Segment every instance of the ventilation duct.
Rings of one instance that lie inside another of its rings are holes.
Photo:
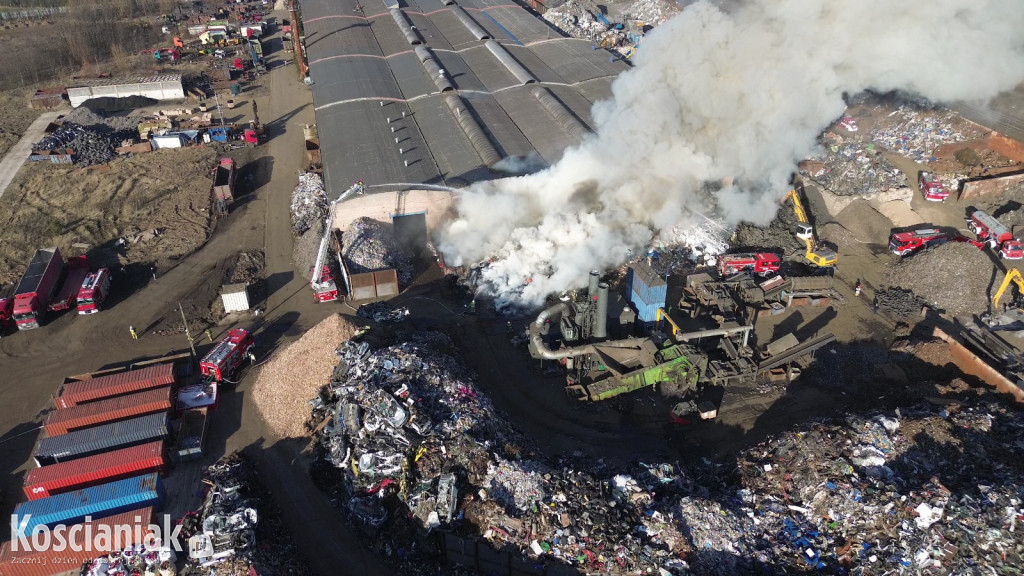
[[[521,84],[525,84],[537,82],[537,80],[530,72],[511,56],[511,54],[500,44],[493,40],[487,40],[485,44],[488,49],[517,79]]]
[[[466,28],[479,40],[487,40],[491,38],[490,34],[489,34],[473,20],[465,10],[453,3],[449,5],[449,9]]]
[[[416,46],[422,44],[422,40],[404,13],[397,7],[390,10],[392,17],[405,36],[410,45]]]
[[[415,46],[415,53],[427,73],[431,78],[440,92],[446,92],[453,91],[455,88],[448,77],[443,71],[433,54],[424,46]]]
[[[574,114],[545,87],[538,87],[531,90],[532,93],[549,114],[565,132],[580,142],[590,131]]]
[[[490,167],[502,159],[500,155],[488,137],[460,97],[455,95],[450,95],[445,97],[446,102],[469,141],[486,166]]]

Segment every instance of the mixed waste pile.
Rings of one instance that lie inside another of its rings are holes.
[[[872,194],[896,188],[901,188],[907,185],[907,176],[891,164],[875,147],[872,143],[864,144],[855,138],[847,138],[834,132],[825,132],[821,137],[822,152],[808,158],[821,164],[803,171],[815,182],[830,191],[840,196]]]
[[[107,163],[116,157],[115,148],[121,145],[122,141],[137,137],[137,129],[115,129],[105,124],[96,124],[85,126],[69,121],[65,121],[54,131],[35,144],[34,150],[58,150],[69,149],[73,151],[72,159],[74,163],[86,166]]]
[[[177,557],[172,547],[161,547],[154,549],[148,549],[143,543],[139,545],[112,552],[105,556],[97,557],[82,565],[81,576],[127,576],[131,575],[150,576],[172,576],[177,574],[175,562]]]
[[[348,342],[338,348],[339,364],[330,383],[313,402],[313,421],[327,421],[318,438],[322,461],[312,471],[338,504],[369,535],[413,573],[439,560],[414,544],[417,535],[436,528],[489,541],[497,549],[510,547],[537,562],[557,562],[602,573],[739,574],[811,569],[847,574],[937,570],[948,573],[1003,571],[1020,564],[1024,541],[1015,524],[1024,520],[1024,485],[1016,454],[1023,445],[1024,415],[997,402],[926,404],[889,412],[810,423],[755,446],[730,463],[636,463],[616,471],[595,460],[563,459],[552,465],[530,459],[523,442],[481,396],[444,335],[425,333],[384,349]]]
[[[904,104],[891,113],[886,120],[870,132],[870,140],[884,148],[898,153],[917,162],[926,163],[935,161],[934,153],[937,148],[945,144],[964,142],[982,138],[985,134],[978,126],[964,119],[957,113],[942,107],[922,109]]]
[[[183,574],[203,575],[240,576],[251,574],[250,567],[258,574],[290,573],[308,574],[280,522],[274,514],[268,514],[269,495],[261,485],[250,464],[236,453],[227,456],[204,470],[203,483],[207,488],[202,507],[182,518],[181,538],[185,541],[201,533],[212,548],[208,548],[198,557],[190,557]],[[257,541],[273,544],[256,546]]]
[[[594,15],[590,12],[580,3],[574,0],[570,0],[560,6],[549,9],[543,14],[543,18],[571,37],[584,39],[599,43],[606,47],[615,47],[624,41],[625,35],[614,30],[609,29],[608,25],[598,22]]]
[[[298,183],[292,194],[291,204],[292,226],[293,233],[297,236],[303,235],[307,231],[312,229],[317,233],[322,233],[322,225],[328,213],[328,198],[322,177],[316,173],[304,172],[299,175]]]
[[[350,223],[343,235],[342,244],[342,252],[351,273],[359,273],[396,269],[400,286],[407,286],[413,280],[413,268],[409,254],[397,244],[392,224],[383,223],[368,217],[360,217]]]
[[[893,286],[911,290],[931,305],[955,316],[984,313],[988,308],[990,288],[997,287],[1004,274],[994,269],[990,256],[970,243],[949,242],[901,259],[885,270],[885,279]]]
[[[227,268],[224,273],[223,280],[223,284],[243,283],[248,284],[256,281],[262,277],[265,267],[265,256],[262,250],[249,250],[240,252],[237,257]]]

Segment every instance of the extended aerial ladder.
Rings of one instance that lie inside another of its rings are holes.
[[[1011,283],[1015,283],[1018,289],[1020,295],[1024,296],[1024,278],[1019,270],[1015,268],[1011,268],[1007,272],[1003,281],[993,297],[992,302],[992,306],[993,312],[999,313],[999,301],[1009,287]]]
[[[363,193],[365,189],[363,182],[359,181],[347,190],[337,199],[331,202],[324,225],[323,233],[316,261],[312,270],[311,287],[317,302],[330,302],[338,299],[338,290],[337,285],[329,268],[326,263],[329,241],[333,227],[334,217],[337,205],[354,195]]]
[[[838,256],[834,250],[818,243],[813,227],[809,222],[807,215],[802,203],[798,189],[794,187],[785,198],[792,201],[794,212],[799,220],[795,236],[804,241],[806,245],[805,260],[816,267],[830,267],[836,265]]]

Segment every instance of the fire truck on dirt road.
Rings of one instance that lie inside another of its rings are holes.
[[[92,314],[100,311],[109,291],[111,275],[108,268],[102,268],[97,271],[88,274],[83,280],[77,295],[77,306],[78,314],[83,315]]]
[[[718,258],[718,271],[723,276],[729,276],[744,271],[750,271],[759,276],[765,276],[779,272],[781,260],[778,255],[770,253],[744,253],[740,254],[726,254]]]
[[[252,351],[254,347],[254,340],[252,334],[247,330],[239,328],[230,331],[226,337],[204,356],[200,363],[201,374],[208,380],[217,382],[226,381],[230,382],[237,377],[239,370],[246,359],[253,359]]]
[[[889,247],[892,253],[898,256],[905,256],[926,248],[939,245],[949,240],[949,236],[937,229],[923,229],[901,232],[893,232],[890,237],[889,242]]]
[[[988,243],[989,247],[998,252],[1000,258],[1010,260],[1018,260],[1024,258],[1024,243],[1014,238],[1011,232],[1000,222],[994,217],[981,210],[974,210],[966,220],[968,228],[977,235],[978,239]]]
[[[945,201],[950,195],[949,191],[941,181],[933,174],[922,170],[919,174],[918,184],[921,192],[926,200],[941,202]]]

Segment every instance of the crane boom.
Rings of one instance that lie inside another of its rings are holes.
[[[310,285],[318,302],[335,301],[338,297],[336,284],[329,272],[325,272],[325,267],[330,235],[332,231],[335,213],[337,205],[356,194],[362,194],[366,188],[360,180],[343,193],[335,200],[330,203],[328,214],[325,220],[323,234],[312,273]]]

